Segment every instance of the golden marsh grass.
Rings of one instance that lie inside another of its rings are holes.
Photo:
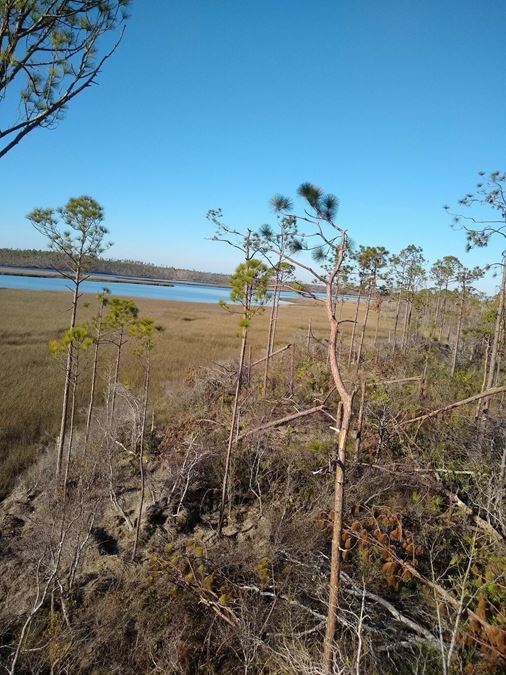
[[[49,354],[48,341],[58,337],[69,327],[70,293],[0,289],[0,310],[3,321],[0,331],[1,388],[0,393],[0,495],[7,490],[16,474],[31,462],[43,445],[53,441],[57,432],[60,413],[63,369]],[[182,385],[189,369],[236,357],[239,345],[238,317],[213,304],[166,301],[136,298],[141,315],[153,318],[164,329],[157,337],[157,345],[153,358],[152,399],[162,422],[165,396]],[[298,339],[304,340],[310,318],[314,334],[323,339],[327,334],[327,323],[323,307],[318,303],[306,301],[281,306],[276,343],[280,346]],[[269,316],[267,310],[254,319],[250,332],[250,341],[256,359],[263,355]],[[131,346],[127,344],[122,362],[121,379],[135,386],[141,381],[141,366]],[[77,321],[86,322],[96,311],[95,295],[83,295]],[[89,355],[85,355],[82,361],[82,392],[81,405],[85,403],[89,370]],[[102,372],[107,371],[112,355],[109,348],[104,348],[101,357]],[[352,319],[355,309],[354,302],[346,302],[343,308],[342,319]],[[344,324],[345,329],[349,334],[352,324]],[[370,321],[374,326],[375,314],[372,310]]]

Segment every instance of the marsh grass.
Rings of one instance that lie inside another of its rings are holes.
[[[0,289],[0,315],[4,318],[0,330],[0,499],[9,490],[16,475],[33,462],[37,455],[54,442],[57,433],[64,373],[61,363],[50,357],[47,343],[62,334],[68,327],[70,308],[70,293]],[[157,344],[153,358],[152,403],[158,424],[168,422],[167,399],[183,390],[185,379],[191,370],[212,363],[236,358],[240,343],[238,317],[216,305],[143,299],[135,299],[141,315],[150,317],[164,329],[157,337]],[[310,318],[315,337],[326,338],[327,325],[323,307],[310,301],[281,306],[276,343],[280,346],[296,340],[304,342]],[[120,380],[129,387],[139,387],[142,377],[141,366],[134,349],[134,343],[132,339],[125,347]],[[254,320],[250,333],[254,359],[263,356],[268,322],[268,310]],[[91,353],[81,357],[80,402],[81,418],[87,395]],[[96,310],[95,295],[83,295],[79,310],[78,323],[88,321]],[[111,346],[105,346],[101,353],[99,388],[103,393],[112,358]],[[354,303],[344,303],[343,318],[351,319],[354,313]],[[351,324],[345,324],[345,331],[351,331]]]

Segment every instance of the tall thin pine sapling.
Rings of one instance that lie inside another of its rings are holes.
[[[232,450],[238,415],[239,399],[242,385],[249,326],[254,315],[263,310],[263,305],[268,298],[268,287],[271,275],[271,271],[265,264],[255,257],[262,248],[261,239],[248,228],[244,233],[229,227],[223,222],[221,210],[210,210],[206,217],[215,225],[216,229],[213,239],[217,241],[223,241],[242,252],[244,256],[244,262],[240,263],[230,280],[231,286],[230,298],[232,302],[239,306],[241,334],[241,343],[238,369],[236,379],[229,435],[226,453],[218,526],[218,535],[222,533],[230,474]],[[223,301],[219,304],[229,311],[235,312],[234,308]]]
[[[466,194],[459,202],[459,206],[470,209],[469,215],[452,213],[454,225],[463,228],[466,232],[469,249],[473,247],[486,247],[494,235],[498,235],[506,241],[506,172],[493,171],[483,182],[484,172],[480,172],[480,179],[474,192]],[[498,361],[500,356],[505,310],[506,288],[506,248],[501,253],[501,260],[490,265],[499,267],[501,274],[501,279],[498,296],[498,306],[494,331],[487,368],[486,383],[485,389],[490,389],[493,384]],[[487,415],[490,402],[488,398],[483,405],[483,416]],[[445,210],[451,214],[450,206],[444,206]],[[484,208],[485,212],[480,211]]]
[[[102,207],[88,195],[70,199],[65,206],[57,209],[47,208],[37,208],[26,216],[35,228],[48,239],[49,248],[63,255],[65,262],[65,269],[55,270],[71,283],[72,301],[69,330],[75,329],[81,284],[96,258],[112,244],[104,241],[107,230],[102,224],[104,216]],[[68,405],[71,380],[73,354],[73,342],[68,344],[60,429],[57,445],[56,477],[60,477],[68,420]]]
[[[116,346],[116,355],[112,385],[112,391],[109,418],[111,425],[114,420],[117,391],[119,380],[121,356],[123,347],[128,337],[129,328],[137,318],[138,314],[138,308],[132,300],[127,299],[113,298],[108,302],[108,312],[105,318],[105,326],[112,331],[109,339]]]
[[[134,544],[132,552],[132,560],[135,560],[139,539],[144,502],[145,492],[144,454],[145,446],[144,442],[147,416],[151,367],[151,354],[155,345],[154,338],[155,330],[162,330],[155,325],[153,320],[148,318],[142,318],[133,322],[129,327],[129,333],[138,340],[138,350],[144,361],[144,372],[143,397],[139,446],[139,470],[141,485],[139,504],[135,533]]]
[[[335,196],[323,193],[319,188],[309,183],[304,183],[298,189],[298,194],[304,201],[305,207],[300,215],[292,212],[291,202],[287,198],[276,197],[279,210],[296,219],[297,224],[303,228],[299,234],[292,239],[290,254],[285,254],[285,259],[299,268],[309,273],[315,281],[325,287],[325,298],[320,300],[324,305],[329,325],[328,356],[334,385],[340,398],[342,413],[336,432],[336,455],[333,463],[335,470],[334,508],[328,608],[323,658],[323,664],[326,674],[331,672],[336,627],[341,558],[340,546],[343,523],[344,497],[344,484],[347,441],[351,425],[354,390],[346,384],[337,356],[337,349],[340,338],[340,322],[336,315],[338,302],[337,301],[336,284],[348,250],[348,238],[347,231],[335,222],[338,204]],[[322,267],[320,272],[310,263],[302,262],[296,253],[310,252],[315,260]],[[276,240],[271,239],[272,250],[277,251]]]
[[[466,268],[459,262],[459,266],[456,271],[456,280],[459,285],[458,313],[456,331],[452,357],[451,370],[450,370],[452,377],[455,373],[461,338],[464,310],[467,297],[471,288],[471,283],[483,276],[483,270],[478,267],[471,269]]]
[[[71,390],[69,406],[69,428],[67,444],[67,451],[64,474],[63,485],[63,501],[65,501],[66,491],[72,453],[75,424],[76,400],[79,375],[79,352],[87,350],[93,342],[87,325],[75,327],[66,331],[60,340],[51,340],[49,343],[49,349],[53,357],[63,353],[68,353],[69,348],[72,348],[74,355],[72,362],[72,370],[70,375],[71,385]]]
[[[86,450],[89,439],[92,415],[94,407],[98,361],[98,356],[102,338],[102,334],[103,312],[108,303],[110,294],[108,289],[104,288],[102,292],[97,295],[98,305],[98,312],[93,321],[94,334],[93,338],[95,346],[93,359],[89,399],[85,431],[84,449]]]
[[[358,261],[364,273],[368,290],[364,320],[362,326],[356,360],[357,366],[360,365],[365,335],[367,328],[368,320],[373,293],[377,291],[377,285],[380,274],[380,270],[387,265],[387,260],[388,252],[383,246],[360,246],[357,256]]]

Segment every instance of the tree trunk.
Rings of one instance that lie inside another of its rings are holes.
[[[483,374],[482,386],[480,391],[482,392],[486,390],[486,385],[488,369],[488,362],[490,347],[490,338],[487,337],[485,348]],[[476,408],[475,416],[476,420],[479,417],[481,409],[481,401],[479,401]]]
[[[68,416],[68,404],[72,374],[73,358],[73,345],[71,341],[68,348],[67,356],[63,397],[60,430],[57,447],[57,456],[56,477],[58,478],[61,472],[67,424]],[[74,283],[74,287],[70,325],[70,330],[74,329],[76,324],[77,308],[79,295],[80,275],[80,268],[78,268],[75,275]]]
[[[498,359],[497,364],[495,376],[494,381],[494,386],[499,386],[500,377],[501,369],[501,363],[500,359]]]
[[[363,346],[364,342],[365,334],[367,327],[368,320],[373,289],[373,285],[371,284],[368,295],[367,299],[365,315],[363,324],[361,332],[359,346],[356,361],[357,367],[359,367],[362,354]]]
[[[141,487],[138,516],[136,526],[134,544],[132,552],[132,561],[134,561],[136,556],[140,532],[145,493],[145,479],[143,459],[144,459],[144,439],[147,415],[151,362],[151,353],[148,346],[146,357],[146,365],[144,383],[144,394],[143,409],[141,421],[140,444],[139,464]]]
[[[344,498],[344,485],[346,450],[346,443],[351,421],[353,394],[348,392],[341,375],[337,358],[338,323],[335,316],[335,309],[332,302],[332,286],[331,282],[327,284],[326,301],[326,309],[330,327],[330,331],[328,347],[330,367],[336,389],[340,397],[342,405],[342,421],[336,431],[337,451],[337,456],[335,460],[335,481],[333,529],[331,549],[331,568],[330,572],[328,610],[324,643],[323,665],[325,672],[330,674],[332,669],[332,655],[335,635],[337,604],[339,588],[340,568],[341,559],[340,546],[343,520]],[[341,250],[341,261],[344,254],[344,246]]]
[[[119,341],[117,345],[117,351],[113,384],[112,399],[111,405],[110,422],[112,425],[114,418],[117,389],[119,378],[120,363],[122,346],[123,346],[123,328],[121,328],[119,336]]]
[[[420,425],[427,420],[446,412],[468,404],[473,403],[482,399],[487,398],[501,394],[506,391],[506,386],[502,386],[485,390],[485,391],[454,403],[449,404],[425,414],[398,423],[398,426],[401,428],[409,424],[420,423]]]
[[[412,306],[412,302],[410,298],[406,297],[405,299],[406,303],[406,308],[404,317],[403,330],[401,342],[401,350],[405,351],[407,343],[409,328],[411,322]]]
[[[293,396],[294,390],[294,383],[295,361],[295,347],[292,343],[290,353],[290,364],[289,379],[289,383],[288,392],[290,397]]]
[[[436,309],[435,307],[434,317],[430,332],[430,336],[432,339],[435,335],[437,326],[438,326],[440,316],[441,308],[442,290],[442,286],[438,286],[437,290]]]
[[[360,285],[359,292],[356,302],[356,306],[354,319],[351,338],[348,356],[348,366],[351,366],[354,344],[357,324],[358,322],[358,316],[361,299],[362,288]]]
[[[101,336],[101,327],[102,319],[103,305],[101,302],[97,319],[94,355],[93,361],[89,403],[88,408],[85,433],[84,450],[86,450],[89,439],[91,424],[91,420],[93,411],[95,395],[98,360],[98,354]]]
[[[273,353],[276,338],[277,328],[277,324],[279,312],[280,294],[279,282],[276,280],[276,289],[275,300],[276,300],[274,317],[273,326],[271,337],[271,342],[270,349],[271,355]]]
[[[402,294],[403,293],[399,292],[399,297],[397,303],[395,319],[394,323],[392,349],[392,355],[395,355],[397,344],[397,333],[400,311],[400,307],[402,299]]]
[[[231,453],[234,439],[235,428],[238,408],[238,404],[241,387],[242,374],[247,341],[247,329],[243,326],[242,335],[242,339],[239,364],[235,390],[229,436],[226,456],[221,498],[219,519],[218,526],[218,535],[221,536],[223,524],[225,505],[229,480]]]
[[[376,350],[379,331],[380,318],[381,312],[381,302],[379,301],[378,300],[377,311],[375,328],[375,332],[373,346]]]
[[[430,337],[432,333],[433,325],[431,318],[431,303],[427,301],[427,303],[419,308],[417,312],[417,335],[421,335],[425,337]]]
[[[343,415],[341,428],[338,434],[338,456],[335,462],[334,513],[331,552],[331,565],[329,585],[329,593],[326,631],[324,641],[324,656],[323,654],[325,673],[332,674],[332,657],[336,626],[338,597],[340,581],[341,553],[340,549],[343,523],[346,443],[351,421],[351,405],[343,403]]]
[[[453,353],[451,368],[451,376],[453,377],[455,373],[461,334],[462,328],[463,312],[464,308],[465,290],[465,285],[463,285],[461,296],[461,300],[459,304],[459,312],[456,331],[456,335]]]
[[[75,422],[76,396],[78,379],[79,361],[79,348],[77,348],[73,366],[72,381],[72,389],[70,403],[70,415],[69,434],[66,461],[63,484],[63,503],[65,503],[69,471],[71,459]]]
[[[266,398],[270,361],[274,343],[277,315],[278,293],[278,279],[276,277],[269,322],[266,351],[266,358],[264,371],[263,388],[263,398]]]
[[[246,381],[247,385],[249,385],[251,381],[252,367],[252,348],[251,343],[248,348],[248,352],[247,367]]]
[[[443,332],[444,320],[446,309],[447,301],[448,283],[448,279],[445,284],[443,299],[441,309],[441,319],[439,327],[439,331],[438,340],[441,341]]]
[[[362,432],[363,426],[364,410],[365,406],[366,384],[365,382],[362,382],[361,387],[361,391],[360,402],[357,420],[357,426],[355,438],[355,460],[358,461],[361,445]]]
[[[498,307],[493,339],[491,348],[486,381],[486,389],[490,389],[493,384],[496,365],[498,359],[500,340],[504,318],[504,305],[506,289],[506,254],[503,254],[502,271],[502,275],[498,303]],[[488,414],[490,402],[487,400],[483,406],[483,414],[486,418]]]
[[[344,296],[343,298],[342,296],[339,302],[339,310],[338,321],[341,321],[342,317],[343,310],[345,302]]]

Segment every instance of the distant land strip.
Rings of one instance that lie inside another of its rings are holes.
[[[106,284],[111,283],[121,283],[138,284],[156,286],[163,286],[172,287],[176,283],[163,280],[144,279],[134,278],[126,276],[114,276],[112,275],[104,276],[92,272],[86,275],[86,279],[92,281]],[[0,274],[8,276],[40,277],[47,278],[61,278],[62,275],[56,270],[49,270],[33,268],[29,269],[22,267],[20,268],[8,266],[0,266]]]
[[[123,281],[134,282],[131,278],[139,277],[138,283],[145,283],[149,279],[159,282],[189,282],[223,286],[229,285],[229,274],[224,274],[176,268],[171,266],[160,266],[139,261],[104,259],[100,258],[92,261],[90,269],[90,273],[95,276],[100,274],[115,275],[119,277],[130,277],[130,279],[117,279]],[[63,256],[57,252],[32,249],[16,249],[0,248],[0,268],[26,268],[13,273],[26,275],[31,272],[40,271],[50,272],[60,269],[65,269],[65,261]]]
[[[224,287],[230,287],[230,275],[221,273],[205,272],[159,265],[133,260],[120,260],[100,258],[91,261],[89,276],[90,280],[107,283],[117,283],[144,284],[158,286],[172,286],[179,283],[185,283]],[[31,249],[18,249],[0,248],[0,274],[24,276],[41,276],[50,278],[59,276],[58,269],[65,269],[65,259],[63,255],[54,251]],[[340,293],[344,295],[357,295],[357,289],[350,284],[340,289]],[[306,290],[321,293],[324,289],[316,284],[306,283]]]

